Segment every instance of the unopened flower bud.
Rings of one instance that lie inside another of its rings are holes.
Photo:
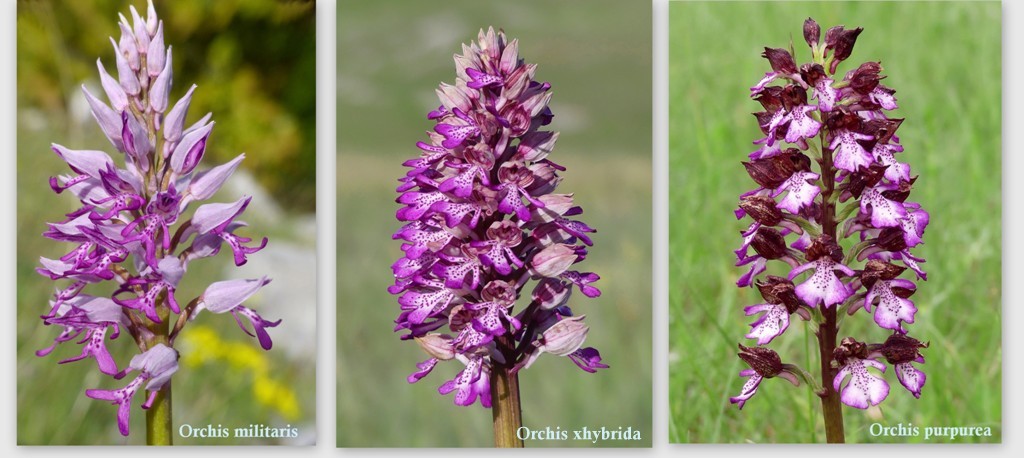
[[[577,350],[584,342],[589,331],[589,327],[583,323],[584,315],[579,316],[564,318],[559,321],[543,332],[542,336],[539,340],[538,348],[543,351],[560,356],[566,356]]]
[[[885,78],[880,75],[882,68],[879,62],[865,62],[852,72],[849,78],[850,87],[860,94],[870,94],[877,86],[880,79]]]
[[[860,27],[848,30],[845,30],[840,26],[838,31],[833,36],[833,60],[830,67],[829,72],[834,74],[839,63],[845,60],[851,55],[858,36],[864,30]]]
[[[573,248],[564,244],[553,244],[534,255],[531,264],[532,269],[537,274],[544,277],[556,277],[567,270],[578,258],[578,256]]]
[[[737,355],[745,362],[759,375],[765,378],[771,378],[780,374],[783,369],[781,359],[775,351],[766,347],[746,347],[741,344],[738,345],[740,351]]]
[[[816,46],[820,40],[820,26],[812,18],[808,17],[805,21],[803,27],[803,32],[804,38],[808,45],[809,46]]]
[[[792,55],[787,50],[780,48],[771,48],[765,47],[762,56],[768,60],[773,70],[780,73],[787,74],[794,74],[798,72],[797,67]]]
[[[429,355],[440,360],[449,360],[455,357],[454,347],[452,343],[452,337],[436,333],[431,333],[424,336],[414,338],[417,344]]]

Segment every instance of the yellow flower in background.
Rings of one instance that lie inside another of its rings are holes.
[[[182,335],[182,350],[181,363],[189,367],[197,367],[217,363],[227,363],[233,369],[251,374],[253,395],[258,403],[275,411],[287,420],[293,420],[299,417],[301,413],[296,393],[286,384],[271,377],[271,363],[266,354],[246,344],[221,339],[215,330],[207,326],[196,325],[189,333]]]

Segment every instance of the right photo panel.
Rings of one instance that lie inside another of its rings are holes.
[[[996,443],[1002,442],[1001,247],[1001,3],[995,2],[679,2],[670,4],[669,48],[670,144],[670,259],[669,440],[674,443]]]

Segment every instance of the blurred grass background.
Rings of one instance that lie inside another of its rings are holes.
[[[847,442],[924,442],[923,429],[930,426],[992,427],[993,437],[961,437],[954,442],[997,442],[1001,440],[1001,308],[1000,6],[999,2],[673,2],[670,6],[670,416],[670,442],[821,442],[825,439],[819,400],[806,388],[768,379],[742,412],[728,402],[744,384],[736,372],[747,367],[736,356],[736,343],[752,344],[744,336],[754,318],[743,316],[742,307],[762,301],[755,289],[736,289],[735,282],[744,270],[732,264],[744,224],[732,216],[739,194],[754,187],[740,163],[761,135],[751,113],[762,108],[749,98],[749,89],[771,68],[760,55],[764,46],[787,47],[792,38],[799,62],[809,61],[809,51],[802,39],[802,22],[810,15],[825,29],[836,24],[865,27],[849,60],[840,66],[840,75],[866,60],[880,60],[888,77],[883,83],[895,89],[900,108],[891,116],[907,118],[898,133],[906,151],[899,156],[920,176],[910,200],[921,202],[932,216],[924,241],[913,253],[927,259],[928,282],[921,282],[913,299],[920,310],[910,329],[915,338],[931,342],[923,369],[929,375],[921,399],[916,401],[898,382],[890,367],[885,375],[892,392],[879,407],[863,411],[844,407]],[[787,361],[816,369],[816,344],[803,321],[794,321],[789,331],[770,345]],[[862,311],[846,320],[839,334],[881,342],[886,334]],[[922,428],[921,438],[872,437],[867,429],[876,421],[887,427],[911,423]]]
[[[598,230],[592,252],[580,268],[600,274],[603,295],[596,300],[574,295],[574,312],[587,315],[591,329],[587,344],[598,348],[611,368],[592,375],[582,372],[567,359],[546,355],[521,376],[524,425],[532,429],[627,428],[642,431],[642,442],[610,441],[601,446],[651,446],[651,5],[646,1],[481,2],[460,0],[441,3],[410,1],[351,1],[339,3],[338,22],[338,262],[338,445],[347,447],[402,446],[493,446],[490,409],[454,406],[451,396],[440,396],[435,389],[457,372],[457,363],[439,365],[430,376],[411,386],[405,379],[426,354],[391,331],[400,307],[386,289],[394,281],[389,267],[400,254],[399,243],[389,236],[401,226],[394,218],[397,179],[407,171],[400,162],[419,154],[414,145],[434,126],[425,114],[439,105],[434,90],[440,81],[455,82],[453,54],[461,52],[460,44],[475,40],[478,30],[491,25],[520,40],[520,55],[538,66],[537,79],[553,84],[551,129],[562,133],[551,159],[568,168],[558,192],[573,192],[585,212],[582,219]],[[527,442],[527,446],[594,446],[589,442]]]
[[[197,87],[189,111],[196,114],[233,112],[233,117],[217,119],[216,142],[223,147],[207,155],[219,163],[231,160],[239,150],[247,153],[246,164],[261,184],[271,190],[283,204],[309,212],[314,211],[315,187],[311,179],[315,169],[315,2],[308,0],[277,0],[155,1],[157,11],[165,26],[165,43],[174,45],[174,95],[183,94],[193,82]],[[47,111],[50,123],[63,123],[70,104],[82,97],[78,86],[85,80],[98,80],[95,59],[101,57],[108,71],[116,78],[116,68],[108,35],[118,41],[117,13],[131,19],[127,6],[133,5],[145,16],[147,1],[107,0],[19,0],[18,5],[18,57],[19,103]]]
[[[157,13],[165,22],[165,41],[174,47],[174,103],[194,81],[197,85],[187,122],[191,123],[210,110],[218,122],[201,168],[218,165],[245,151],[247,156],[238,171],[211,202],[230,202],[244,194],[255,196],[244,217],[251,227],[244,235],[268,235],[271,243],[241,268],[234,267],[228,248],[216,257],[192,263],[176,295],[182,305],[202,292],[211,279],[252,278],[266,273],[275,280],[246,304],[268,319],[284,318],[283,324],[271,330],[275,348],[266,353],[228,316],[203,313],[187,326],[178,341],[182,367],[173,380],[174,424],[236,428],[258,423],[277,428],[290,425],[301,430],[299,439],[174,439],[177,444],[241,444],[312,443],[315,439],[315,178],[314,2],[292,1],[156,1]],[[18,444],[145,444],[143,394],[137,394],[131,414],[131,435],[124,439],[116,430],[116,406],[84,397],[86,388],[118,389],[129,380],[116,381],[99,373],[93,359],[59,366],[56,361],[79,354],[81,347],[69,341],[43,359],[32,353],[50,345],[61,329],[43,326],[38,317],[50,307],[46,304],[57,284],[34,272],[39,256],[58,257],[73,247],[41,237],[46,222],[59,221],[78,205],[70,195],[54,195],[46,181],[69,170],[49,148],[51,141],[77,149],[101,149],[122,161],[94,123],[79,87],[83,83],[102,99],[95,63],[98,56],[116,76],[113,52],[106,36],[118,37],[117,12],[127,14],[132,3],[145,15],[146,1],[98,0],[89,2],[28,0],[18,2],[18,127],[18,256],[17,260]],[[121,368],[137,351],[126,333],[108,345]],[[90,292],[107,295],[113,289],[107,284]]]

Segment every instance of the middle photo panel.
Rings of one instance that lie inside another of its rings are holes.
[[[652,427],[652,94],[651,3],[642,1],[486,2],[460,0],[437,3],[351,1],[338,4],[338,182],[337,439],[340,447],[650,447]]]

